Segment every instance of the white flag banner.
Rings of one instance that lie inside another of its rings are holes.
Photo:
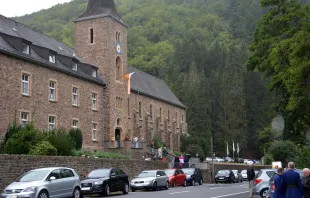
[[[229,150],[228,141],[227,144],[227,156],[229,156]]]
[[[234,140],[233,143],[233,152],[235,152]]]
[[[239,143],[237,143],[237,153],[239,153]]]

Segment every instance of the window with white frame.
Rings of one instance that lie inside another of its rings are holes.
[[[56,82],[52,81],[50,81],[50,86],[49,90],[50,88],[49,96],[49,100],[52,101],[56,101]]]
[[[73,98],[72,104],[75,106],[79,105],[78,104],[78,88],[74,87],[73,88],[73,93],[72,91],[73,96],[72,100]]]
[[[27,74],[22,74],[22,93],[23,95],[27,95],[28,97],[29,93],[29,77],[31,77]]]
[[[56,55],[52,53],[50,53],[49,56],[49,62],[54,63],[56,62]]]
[[[92,110],[97,110],[97,95],[98,94],[94,93],[92,95]]]
[[[95,141],[97,140],[97,136],[96,138],[97,134],[97,123],[92,123],[92,140]]]
[[[56,124],[56,117],[52,116],[49,116],[49,131],[51,131],[55,130]]]
[[[30,45],[26,43],[22,43],[22,53],[26,54],[30,54]]]
[[[28,123],[29,119],[29,113],[27,112],[21,112],[21,126],[24,127],[26,127],[24,126]]]
[[[78,64],[75,62],[73,62],[72,65],[72,70],[77,71],[78,67]]]
[[[72,127],[72,128],[77,129],[78,127],[78,120],[73,120]]]

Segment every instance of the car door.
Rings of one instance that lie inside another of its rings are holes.
[[[128,177],[126,173],[121,169],[117,169],[118,174],[119,186],[119,190],[123,190],[125,186],[125,185],[128,181]]]
[[[63,182],[64,192],[66,196],[72,196],[74,185],[75,184],[75,180],[74,173],[73,174],[72,170],[68,169],[62,169],[61,172],[62,176],[64,181]]]
[[[118,191],[119,187],[119,183],[117,175],[117,173],[116,169],[112,169],[110,175],[110,180],[109,178],[110,184],[110,191],[113,192]]]
[[[64,197],[65,193],[65,189],[64,184],[63,186],[64,181],[61,174],[61,169],[56,169],[52,171],[47,178],[47,179],[49,183],[47,185],[49,193],[49,197],[52,198]],[[55,179],[54,180],[50,180],[51,177],[55,177]]]
[[[161,182],[161,186],[165,187],[167,182],[167,177],[164,171],[159,171]]]

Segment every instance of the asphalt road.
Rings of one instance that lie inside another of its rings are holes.
[[[244,182],[245,183],[227,184],[205,184],[200,187],[197,183],[196,186],[181,187],[169,188],[169,190],[148,191],[140,190],[142,191],[131,192],[127,195],[117,194],[110,196],[113,198],[170,198],[225,198],[249,198],[248,183]],[[259,196],[254,197],[259,198]]]

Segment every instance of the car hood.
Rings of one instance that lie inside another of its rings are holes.
[[[33,181],[31,182],[14,182],[10,184],[10,185],[6,187],[6,190],[11,189],[23,189],[23,190],[29,187],[34,187],[41,186],[44,181]]]
[[[217,174],[216,177],[229,177],[229,175],[227,174]]]
[[[132,180],[132,182],[143,181],[150,181],[155,179],[155,177],[148,177],[144,178],[136,178]]]
[[[81,183],[92,183],[98,181],[103,181],[109,179],[109,177],[102,177],[100,178],[87,178],[81,181]]]

